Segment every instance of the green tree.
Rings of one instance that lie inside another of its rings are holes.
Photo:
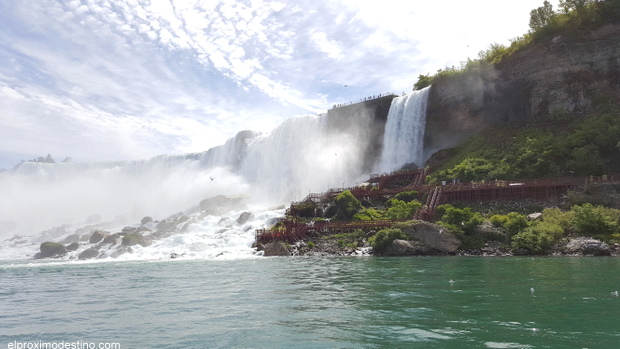
[[[592,0],[560,0],[559,5],[562,9],[564,13],[568,13],[572,11],[582,12],[588,3],[592,2]]]
[[[382,211],[377,210],[374,208],[368,208],[362,210],[354,215],[354,220],[361,221],[375,220],[382,219],[383,215]]]
[[[544,1],[543,6],[539,7],[535,9],[530,12],[530,18],[529,25],[532,31],[535,32],[547,26],[555,14],[553,10],[553,7],[549,1]]]
[[[345,190],[338,195],[335,199],[335,204],[338,209],[336,216],[337,219],[342,220],[352,220],[355,214],[362,208],[362,204],[360,202],[349,190]]]
[[[369,239],[369,242],[375,252],[382,252],[390,245],[391,245],[394,240],[399,239],[405,239],[406,237],[404,233],[400,229],[394,228],[390,228],[386,229],[383,229],[377,232],[374,236]]]
[[[415,191],[404,191],[397,194],[394,198],[398,200],[401,200],[405,202],[410,202],[418,198],[418,192],[414,190]]]
[[[393,198],[390,202],[390,206],[386,212],[386,216],[387,216],[391,219],[402,219],[413,218],[414,213],[423,205],[417,201],[406,202],[399,200]]]
[[[428,75],[421,75],[423,74],[419,75],[418,80],[414,85],[413,88],[413,90],[420,90],[431,85],[432,81],[432,78]]]
[[[589,203],[586,203],[582,205],[576,205],[571,208],[571,210],[574,214],[572,222],[575,227],[580,233],[593,236],[598,235],[611,235],[619,232],[619,226],[618,222],[620,211],[611,209],[606,209],[600,206],[596,206],[596,207]]]
[[[517,234],[512,237],[512,248],[516,250],[520,250],[524,251],[528,254],[542,254],[552,246],[554,242],[561,238],[565,231],[558,225],[547,222],[535,222],[523,231]]]

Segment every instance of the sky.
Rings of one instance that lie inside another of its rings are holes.
[[[529,11],[542,5],[542,0],[500,1],[330,0],[271,1],[267,0],[27,0],[0,2],[0,168],[9,169],[21,161],[51,154],[57,162],[67,158],[81,162],[144,159],[158,155],[200,152],[221,144],[241,130],[270,132],[286,119],[298,115],[323,113],[333,106],[386,92],[401,93],[410,91],[418,76],[474,58],[493,43],[509,44],[509,40],[528,32]]]

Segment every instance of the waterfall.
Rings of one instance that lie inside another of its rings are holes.
[[[428,96],[430,86],[421,90],[412,92],[405,96],[394,98],[391,104],[385,129],[383,147],[378,172],[389,172],[397,170],[402,166],[409,163],[413,163],[421,167],[423,164],[423,145],[426,120],[426,112]]]
[[[362,170],[369,141],[364,132],[368,127],[370,116],[355,116],[355,122],[333,128],[333,115],[326,113],[321,115],[299,116],[288,119],[269,134],[260,134],[248,131],[241,132],[224,144],[200,153],[177,155],[161,155],[147,160],[85,163],[76,162],[62,163],[47,163],[25,162],[12,171],[0,172],[0,241],[15,234],[32,236],[44,230],[65,224],[84,225],[92,215],[100,216],[102,221],[114,222],[121,227],[134,224],[146,216],[162,219],[179,212],[194,212],[201,201],[221,195],[248,197],[248,204],[237,209],[251,209],[258,206],[269,207],[303,199],[310,192],[323,192],[330,188],[352,185],[369,175]]]

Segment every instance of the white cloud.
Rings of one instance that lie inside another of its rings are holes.
[[[41,140],[33,138],[21,143],[5,131],[6,138],[0,144],[0,153],[18,152],[17,143],[39,156],[53,145],[59,150],[79,148],[71,141],[84,143],[85,137],[71,135],[80,131],[112,144],[97,150],[100,158],[142,156],[164,152],[198,151],[222,141],[242,129],[257,128],[262,132],[274,127],[286,117],[305,112],[318,113],[333,105],[390,90],[397,92],[410,90],[418,75],[476,56],[477,52],[495,41],[502,42],[527,31],[529,10],[541,5],[541,1],[501,2],[491,0],[427,2],[336,0],[302,0],[294,3],[264,0],[71,0],[34,0],[26,2],[3,2],[0,6],[0,60],[10,63],[0,66],[1,92],[7,109],[0,111],[0,118],[22,137],[29,137],[21,127],[36,125],[35,130],[52,133]],[[54,139],[53,129],[69,137],[62,140]]]

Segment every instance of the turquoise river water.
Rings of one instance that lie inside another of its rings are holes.
[[[119,348],[620,348],[620,299],[611,292],[620,290],[620,258],[506,258],[450,257],[426,258],[263,258],[235,260],[192,260],[82,263],[78,262],[0,262],[0,349],[46,343],[96,343]]]

